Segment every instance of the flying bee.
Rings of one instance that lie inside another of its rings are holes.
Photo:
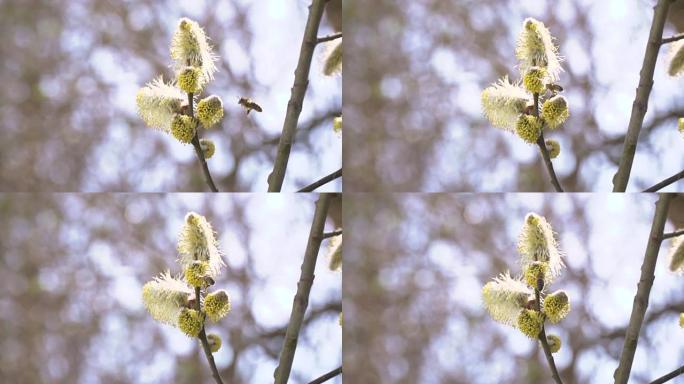
[[[248,98],[240,97],[238,104],[242,106],[246,109],[248,115],[252,110],[258,111],[256,112],[261,112],[263,111],[260,105]]]
[[[556,95],[558,93],[563,92],[563,87],[557,84],[556,84],[551,83],[546,85],[546,88],[554,94],[552,95]]]

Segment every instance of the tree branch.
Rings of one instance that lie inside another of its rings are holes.
[[[198,132],[196,130],[191,142],[195,150],[195,152],[200,162],[205,179],[210,188],[212,192],[218,192],[211,175],[205,158],[199,142]],[[194,118],[193,99],[193,93],[188,93],[188,103],[189,101],[188,115],[192,118]]]
[[[327,183],[336,179],[342,176],[342,169],[341,169],[320,179],[307,186],[300,189],[296,192],[311,192]]]
[[[320,384],[325,382],[341,374],[342,372],[342,367],[338,367],[338,368],[332,371],[327,373],[320,377],[308,383],[311,384]]]
[[[669,204],[672,196],[669,194],[660,194],[656,207],[648,242],[644,258],[641,269],[641,276],[637,288],[637,292],[635,296],[628,326],[626,332],[625,339],[620,358],[619,364],[614,374],[615,384],[625,384],[628,382],[640,331],[648,305],[650,291],[655,278],[654,273],[659,250],[662,240],[664,227],[667,217]]]
[[[661,41],[661,45],[663,45],[674,42],[679,40],[684,39],[684,33],[680,34],[678,34],[668,38],[663,38]]]
[[[651,382],[650,384],[661,384],[666,382],[682,374],[684,374],[684,365],[675,370]]]
[[[648,41],[640,74],[640,78],[632,108],[630,120],[624,142],[623,150],[618,169],[613,178],[613,192],[625,192],[629,179],[637,145],[639,135],[648,106],[648,100],[653,84],[653,77],[659,49],[661,45],[663,31],[669,7],[673,0],[658,0],[654,13]]]
[[[545,142],[542,130],[538,139],[537,144],[541,152],[544,163],[551,179],[551,182],[557,192],[563,192],[563,189],[558,180],[553,167]],[[534,92],[534,108],[533,112],[535,117],[539,117],[539,94]]]
[[[554,381],[558,384],[563,384],[559,374],[547,340],[544,324],[542,324],[542,329],[538,337],[540,341],[552,374]],[[536,306],[537,312],[541,313],[541,298],[540,289],[535,287],[535,292]]]
[[[291,91],[291,97],[288,103],[287,110],[272,172],[268,178],[268,192],[280,192],[285,175],[291,149],[297,129],[297,125],[299,117],[308,85],[308,78],[314,50],[317,40],[317,35],[320,23],[325,6],[327,0],[313,0],[309,8],[309,14],[301,46],[299,59],[295,74],[294,84]]]
[[[342,38],[342,32],[338,32],[340,33],[336,33],[321,37],[317,38],[317,39],[316,43],[319,44],[325,42],[334,40],[340,38]]]
[[[279,364],[274,374],[275,380],[275,384],[286,384],[289,378],[296,349],[300,330],[308,304],[310,291],[314,280],[314,271],[319,250],[323,236],[322,236],[330,202],[331,194],[321,194],[316,204],[316,207],[303,262],[302,262],[300,279],[297,285],[297,291],[294,298],[292,310],[279,360]]]
[[[679,230],[681,231],[670,232],[672,233],[663,234],[662,239],[663,240],[664,240],[682,235],[684,235],[684,230]]]
[[[342,230],[336,230],[338,231],[328,232],[323,234],[323,239],[327,239],[328,238],[337,236],[342,235]]]
[[[656,192],[665,187],[676,182],[677,181],[683,178],[684,178],[684,170],[650,187],[644,190],[644,192]]]
[[[214,378],[217,384],[224,384],[220,376],[214,360],[213,355],[209,346],[205,331],[204,325],[202,325],[202,328],[198,336],[201,342],[204,352],[209,364]],[[195,291],[195,307],[198,312],[202,313],[200,301],[200,288],[196,286]]]

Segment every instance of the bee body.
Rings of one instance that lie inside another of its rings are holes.
[[[258,111],[256,112],[261,112],[263,111],[262,107],[255,102],[248,98],[242,97],[239,98],[238,104],[242,106],[246,109],[248,115],[252,110]]]

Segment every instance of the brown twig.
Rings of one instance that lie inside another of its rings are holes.
[[[199,142],[198,132],[196,130],[191,142],[195,150],[197,156],[200,162],[205,179],[210,188],[212,192],[218,192],[211,175],[205,158]],[[188,104],[189,102],[188,115],[192,118],[194,118],[193,101],[194,103],[193,93],[188,93]]]
[[[545,328],[542,323],[542,328],[540,333],[538,337],[540,341],[548,363],[551,370],[552,376],[554,380],[557,384],[563,384],[559,374],[546,337]],[[537,312],[541,313],[541,296],[540,289],[535,288],[535,292],[536,306]]]
[[[316,43],[319,44],[325,42],[331,41],[337,39],[342,38],[342,33],[340,32],[338,33],[336,33],[321,37],[317,38],[317,39]]]
[[[300,189],[296,192],[311,192],[327,183],[336,179],[342,176],[342,169],[341,169],[320,179],[307,186]]]
[[[661,45],[663,45],[674,42],[679,40],[684,39],[684,33],[676,35],[668,38],[663,38],[661,41]]]
[[[342,367],[338,367],[338,368],[332,371],[327,373],[320,377],[308,383],[311,384],[321,384],[341,374],[342,372]]]
[[[328,232],[323,234],[323,239],[327,239],[328,238],[337,236],[342,235],[342,230],[336,230],[338,231]]]
[[[641,274],[633,304],[632,310],[628,326],[626,331],[624,344],[621,352],[619,364],[614,374],[615,384],[626,384],[628,381],[639,337],[640,331],[648,305],[650,292],[653,282],[655,278],[654,273],[660,247],[662,240],[664,227],[666,222],[669,204],[672,196],[668,194],[660,194],[656,207],[648,242],[644,258],[641,269]]]
[[[656,192],[665,187],[676,182],[677,181],[683,178],[684,178],[684,170],[676,174],[644,190],[643,192]]]
[[[623,150],[618,169],[613,178],[613,192],[625,192],[628,183],[640,133],[648,106],[648,100],[653,84],[653,77],[659,49],[661,45],[664,26],[667,16],[668,10],[672,0],[659,0],[655,7],[652,24],[641,70],[639,83],[633,105],[630,119],[624,142]]]
[[[681,231],[677,231],[669,233],[663,234],[662,239],[663,240],[664,240],[682,235],[684,235],[684,230],[679,230]]]
[[[268,178],[268,192],[280,192],[282,186],[286,171],[290,153],[297,127],[299,117],[308,85],[308,80],[313,54],[317,41],[317,36],[320,23],[325,6],[327,0],[313,0],[309,8],[309,13],[301,46],[299,58],[297,67],[295,71],[295,78],[287,108],[287,110],[272,172]]]
[[[667,374],[651,382],[650,384],[661,384],[666,382],[680,375],[684,374],[684,365]]]
[[[537,144],[540,150],[544,162],[549,175],[551,179],[551,182],[557,192],[563,192],[563,189],[559,182],[547,149],[542,131],[539,136],[537,140]],[[534,108],[533,112],[535,117],[539,117],[539,94],[534,92]]]
[[[274,375],[275,379],[275,384],[287,384],[296,350],[299,334],[308,304],[310,293],[314,278],[314,271],[318,254],[323,237],[323,232],[330,202],[331,194],[321,194],[317,202],[310,232],[301,268],[301,273],[293,303],[293,305],[282,348],[279,359],[279,363]]]
[[[217,383],[218,384],[224,384],[221,378],[214,360],[207,338],[204,325],[203,325],[198,337],[200,340],[206,357],[210,366],[212,373],[212,375]],[[200,302],[199,297],[200,292],[200,288],[196,287],[195,290],[196,297],[195,301],[196,309],[197,311],[201,312]]]

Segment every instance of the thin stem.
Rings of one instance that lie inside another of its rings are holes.
[[[323,236],[324,225],[327,217],[331,194],[321,194],[317,202],[310,232],[301,268],[301,273],[293,303],[290,319],[288,324],[282,349],[280,353],[279,364],[274,374],[275,380],[275,384],[286,384],[288,381],[297,345],[299,334],[307,307],[310,293],[314,278],[314,271],[319,250]]]
[[[327,0],[313,0],[309,8],[309,14],[300,50],[299,60],[295,73],[294,84],[291,91],[291,96],[287,106],[287,110],[272,172],[268,178],[268,192],[280,192],[282,186],[286,171],[290,153],[296,132],[299,117],[308,85],[308,80],[313,54],[317,41],[318,30],[325,6]]]
[[[677,181],[683,178],[684,178],[684,170],[680,172],[644,190],[644,192],[656,192],[665,187],[676,182]]]
[[[684,33],[676,35],[668,38],[663,38],[661,41],[661,45],[663,45],[674,42],[679,40],[684,39]]]
[[[325,382],[341,374],[342,372],[342,367],[338,367],[338,368],[332,371],[327,373],[320,377],[308,383],[309,384],[320,384]]]
[[[338,170],[316,181],[309,185],[298,190],[297,192],[311,192],[320,187],[328,183],[329,182],[341,177],[342,175],[342,169]]]
[[[670,232],[672,233],[663,234],[662,239],[663,240],[664,240],[682,235],[684,235],[684,230],[680,230],[682,231]]]
[[[338,230],[336,231],[324,233],[322,238],[325,239],[337,236],[342,235],[342,230]]]
[[[205,331],[204,324],[198,336],[200,340],[205,354],[209,364],[212,371],[212,375],[217,383],[218,384],[224,384],[220,376],[214,360],[213,355],[210,348]],[[197,311],[201,313],[202,312],[200,302],[200,288],[196,286],[195,291],[195,306]]]
[[[539,148],[548,173],[551,179],[551,182],[557,192],[563,192],[563,189],[559,182],[547,149],[542,131],[539,136],[537,140],[537,144]],[[535,117],[539,117],[539,94],[534,92],[534,108],[533,112]]]
[[[210,188],[212,192],[218,192],[211,175],[205,158],[199,142],[197,129],[191,141],[197,156],[200,162],[205,179]],[[188,104],[189,102],[188,115],[194,119],[193,98],[193,93],[188,93]]]
[[[342,38],[342,32],[338,32],[340,33],[336,33],[321,37],[317,38],[317,39],[316,43],[319,44],[325,42],[334,40],[340,38]]]
[[[562,384],[562,381],[558,372],[552,353],[548,344],[544,326],[542,323],[542,329],[538,337],[541,343],[554,380],[558,384]],[[537,312],[541,313],[541,294],[539,289],[535,287],[535,292],[536,306]]]
[[[653,84],[653,77],[659,49],[661,45],[664,26],[667,17],[669,6],[673,0],[658,0],[654,13],[648,41],[640,74],[640,78],[632,108],[630,120],[624,142],[623,150],[617,172],[613,178],[613,192],[625,192],[629,179],[638,141],[639,135],[648,106],[648,100]]]
[[[656,207],[648,242],[644,258],[641,269],[641,274],[633,304],[632,310],[628,326],[626,331],[625,340],[622,350],[619,364],[614,374],[615,384],[626,384],[628,381],[639,337],[640,331],[648,305],[650,292],[652,286],[655,278],[654,273],[659,251],[663,236],[663,232],[667,216],[669,204],[672,196],[669,194],[660,194]]]
[[[681,366],[673,371],[661,377],[656,379],[649,384],[661,384],[666,382],[682,374],[684,374],[684,366]]]

